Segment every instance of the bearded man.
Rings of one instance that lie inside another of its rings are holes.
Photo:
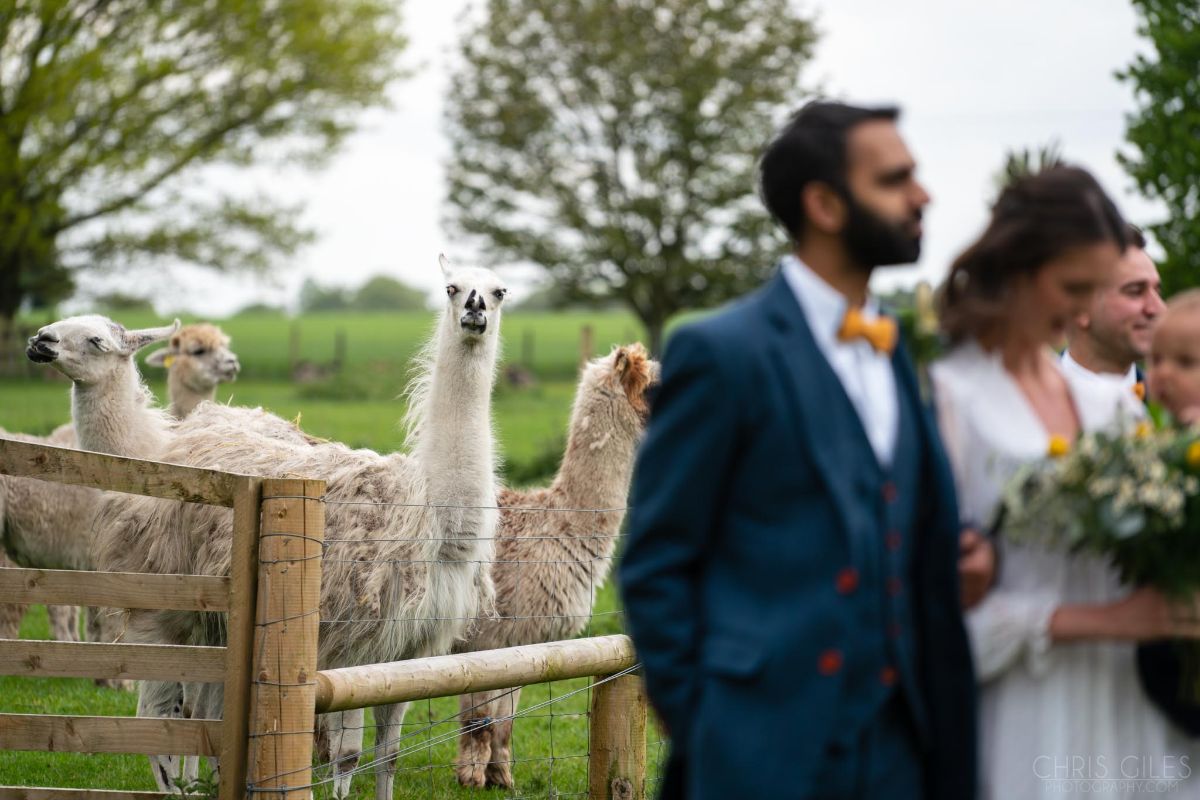
[[[628,625],[643,664],[647,691],[671,739],[671,755],[662,785],[663,797],[832,799],[871,798],[969,800],[975,792],[975,681],[961,613],[958,576],[959,522],[952,480],[934,425],[923,409],[911,363],[897,344],[896,327],[867,292],[873,269],[918,259],[922,211],[931,199],[916,177],[916,165],[896,126],[898,110],[817,101],[798,111],[764,152],[760,169],[760,196],[793,245],[772,281],[724,310],[677,330],[666,347],[660,386],[636,469],[627,545],[619,572]]]

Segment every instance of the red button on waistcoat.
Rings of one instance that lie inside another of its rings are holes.
[[[857,570],[852,567],[848,567],[839,572],[837,577],[836,584],[837,591],[841,594],[845,595],[854,592],[858,586],[859,582],[859,574]]]
[[[836,673],[841,669],[843,662],[843,657],[841,651],[834,649],[823,651],[818,660],[818,670],[823,675],[832,675]]]
[[[892,666],[887,666],[881,670],[879,678],[881,683],[886,686],[892,686],[897,682],[898,676],[897,671]]]
[[[899,531],[893,530],[887,533],[886,538],[886,545],[889,550],[894,551],[899,550],[902,544],[902,537]]]
[[[887,582],[887,590],[890,596],[897,596],[901,593],[903,586],[902,581],[897,577],[890,577]]]
[[[885,502],[890,503],[895,502],[898,496],[898,491],[896,485],[890,481],[886,481],[882,487],[882,495]]]

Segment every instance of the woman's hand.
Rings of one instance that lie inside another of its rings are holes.
[[[1157,588],[1141,587],[1122,599],[1105,605],[1077,605],[1063,606],[1056,610],[1050,621],[1050,635],[1056,641],[1091,639],[1110,639],[1130,641],[1147,641],[1174,638],[1200,639],[1200,594],[1181,602],[1171,602]]]
[[[980,603],[993,583],[996,569],[996,553],[992,542],[975,530],[968,528],[960,533],[960,549],[958,565],[962,609],[969,610]]]

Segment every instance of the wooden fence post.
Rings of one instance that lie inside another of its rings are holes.
[[[646,777],[646,748],[647,700],[641,677],[635,674],[627,674],[613,679],[598,679],[592,690],[589,757],[589,800],[644,800]]]
[[[250,701],[253,682],[255,628],[259,567],[258,556],[261,515],[262,480],[255,478],[248,478],[235,487],[233,533],[230,574],[230,602],[227,627],[226,677],[224,695],[219,787],[219,800],[235,800],[244,797],[246,787]]]
[[[315,711],[322,543],[324,534],[324,481],[289,479],[263,480],[258,584],[250,731],[248,784],[256,796],[292,800],[312,798],[311,769]]]
[[[592,360],[592,355],[594,348],[592,326],[588,325],[584,325],[580,330],[580,370],[584,367],[588,366],[588,361]]]

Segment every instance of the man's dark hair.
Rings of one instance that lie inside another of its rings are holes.
[[[850,131],[857,125],[874,120],[897,121],[900,112],[897,107],[865,108],[830,101],[816,100],[810,102],[797,111],[766,149],[760,161],[759,191],[764,206],[796,243],[801,240],[805,219],[801,195],[806,185],[822,181],[841,193],[846,194],[847,142]]]
[[[1127,233],[1126,237],[1128,241],[1129,246],[1143,250],[1147,247],[1147,242],[1143,230],[1136,225],[1130,223],[1127,227]]]

